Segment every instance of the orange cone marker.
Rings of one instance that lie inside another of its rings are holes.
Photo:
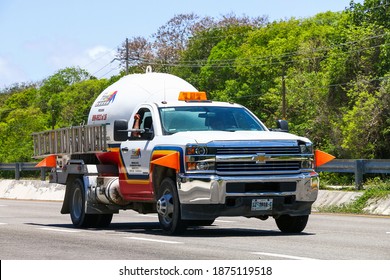
[[[45,158],[34,167],[56,167],[57,163],[56,165],[56,155],[51,155]]]
[[[154,164],[170,168],[172,168],[178,171],[180,168],[179,157],[179,153],[177,152],[173,152],[171,153],[151,161],[151,164]]]
[[[316,167],[318,167],[334,159],[336,158],[334,156],[327,153],[319,150],[315,150],[315,163]]]

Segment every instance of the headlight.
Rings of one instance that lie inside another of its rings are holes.
[[[299,145],[300,149],[300,153],[305,154],[313,154],[313,145],[311,143],[307,143],[305,144],[301,144]]]
[[[189,145],[191,146],[187,146],[186,151],[187,154],[190,155],[203,155],[207,154],[207,147],[203,146]]]
[[[215,155],[211,154],[213,155],[208,154],[209,151],[207,147],[202,145],[187,145],[186,149],[185,164],[187,173],[188,172],[214,172],[215,170]]]
[[[304,160],[306,161],[302,161],[301,164],[301,168],[304,169],[314,169],[314,164],[312,160]]]

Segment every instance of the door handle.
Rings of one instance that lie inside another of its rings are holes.
[[[126,147],[120,149],[124,152],[128,152],[130,150]]]

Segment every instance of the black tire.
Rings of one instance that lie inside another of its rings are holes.
[[[171,235],[179,234],[183,232],[186,228],[186,223],[181,219],[180,206],[176,185],[171,178],[165,178],[161,183],[158,193],[157,208],[158,216],[160,225],[164,232]]]
[[[298,233],[302,232],[305,228],[307,224],[309,216],[310,215],[294,216],[287,215],[283,215],[278,218],[275,219],[277,225],[280,231],[284,233]]]
[[[71,190],[69,204],[70,214],[73,225],[78,228],[95,227],[99,221],[99,215],[87,214],[85,212],[85,197],[84,186],[83,181],[79,178],[74,180]]]
[[[97,214],[98,218],[98,220],[96,224],[96,227],[100,228],[104,228],[109,226],[112,220],[113,216],[113,214]]]
[[[214,223],[215,219],[210,219],[212,220],[187,220],[188,225],[191,226],[210,226]]]

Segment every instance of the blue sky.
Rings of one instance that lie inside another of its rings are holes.
[[[99,78],[106,77],[117,73],[117,65],[108,63],[114,58],[117,49],[125,39],[140,36],[148,38],[176,14],[193,12],[201,17],[208,16],[219,18],[223,15],[233,13],[238,16],[246,15],[252,17],[267,15],[270,21],[291,18],[304,18],[313,16],[319,12],[332,11],[343,11],[349,4],[350,0],[219,0],[149,0],[145,1],[121,0],[102,1],[98,0],[0,0],[0,88],[16,83],[25,82],[36,82],[48,77],[60,69],[72,66],[79,66]],[[354,1],[362,4],[363,0]]]

